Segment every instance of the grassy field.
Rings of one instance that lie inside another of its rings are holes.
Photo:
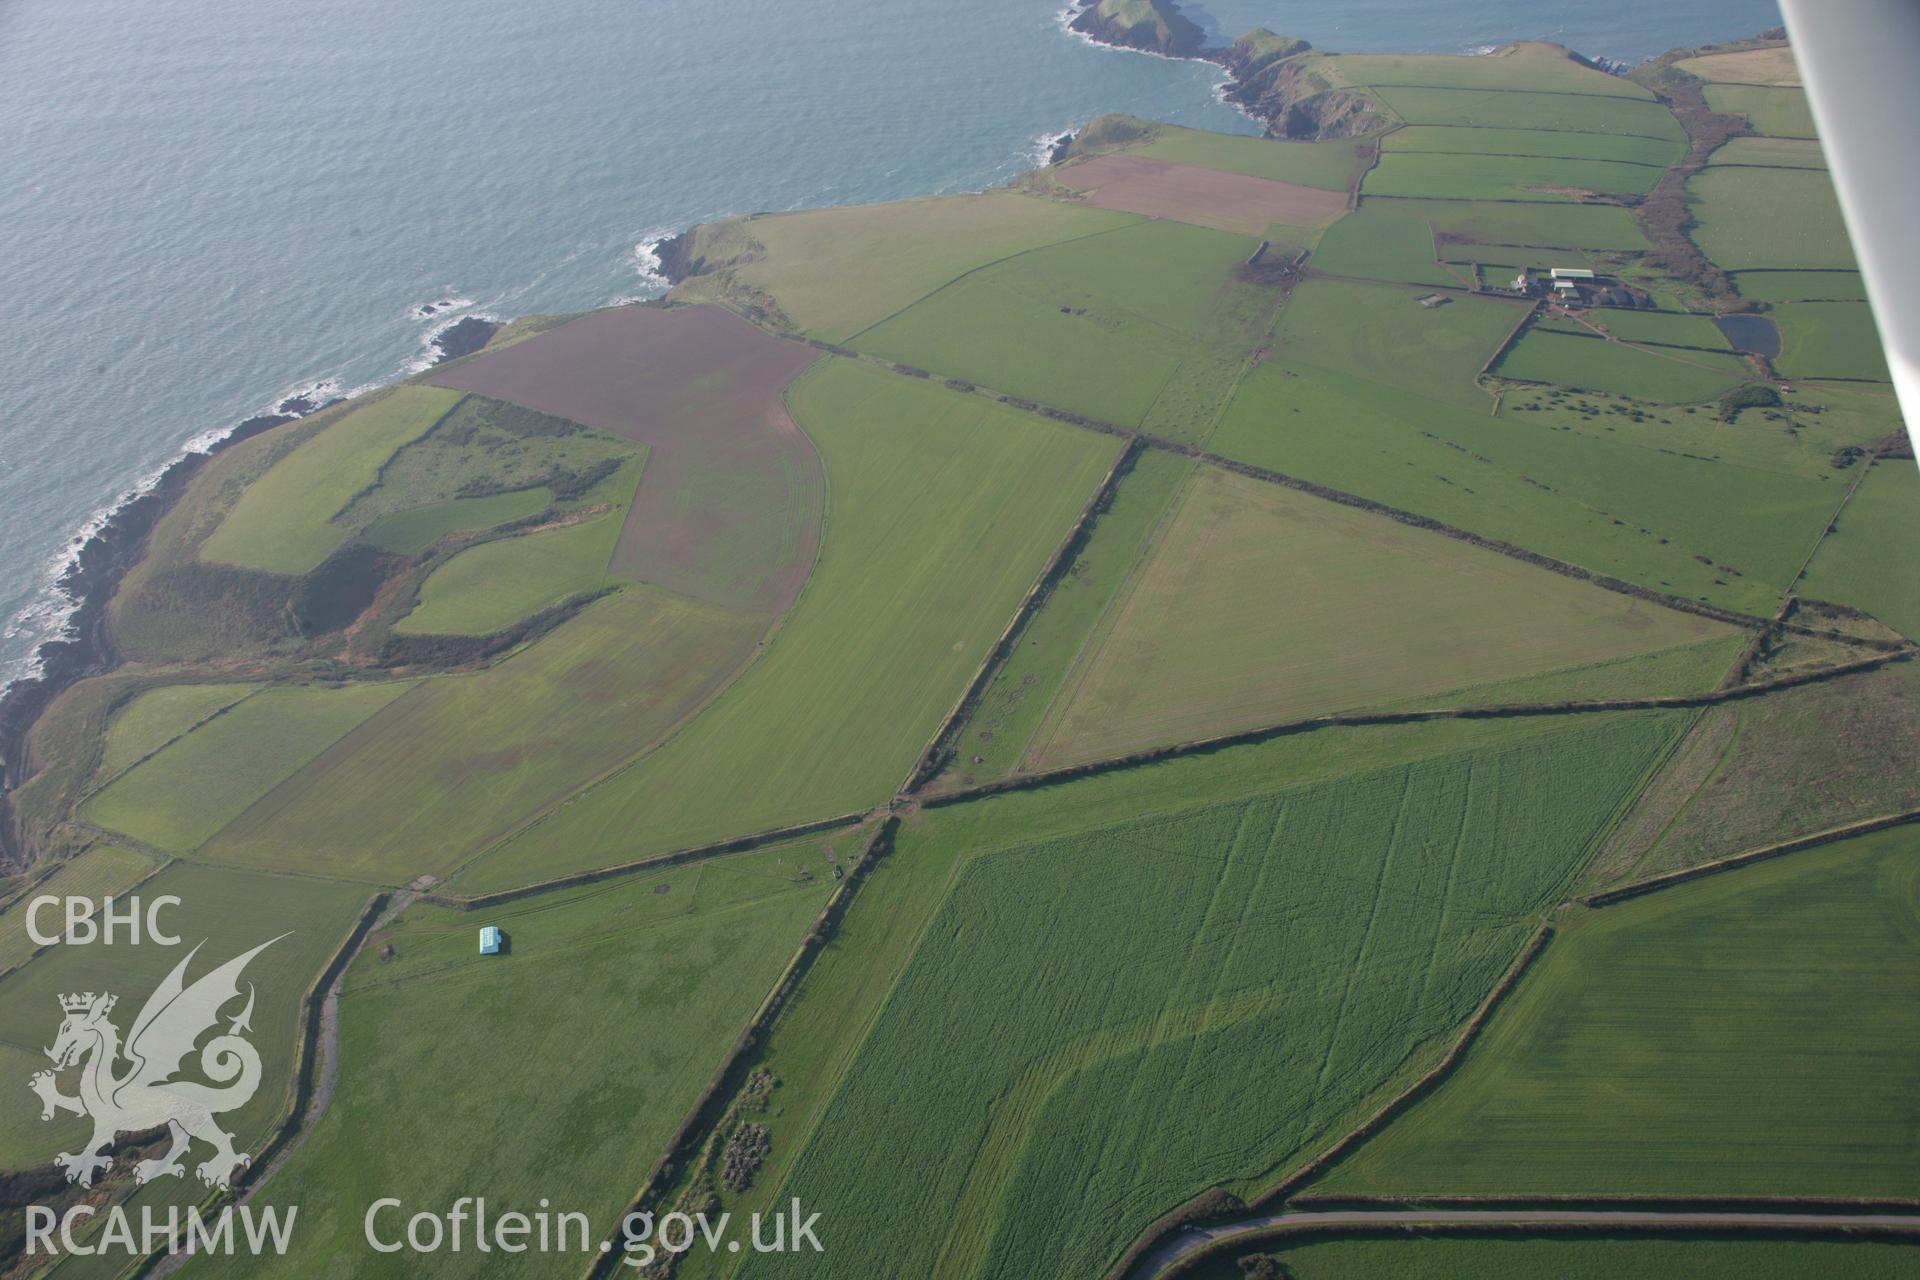
[[[175,894],[182,902],[162,917],[166,927],[181,937],[181,946],[58,946],[0,981],[0,1045],[45,1059],[38,1051],[52,1042],[61,1017],[56,997],[67,992],[112,991],[121,997],[112,1021],[127,1035],[144,1001],[171,969],[204,940],[204,949],[189,968],[189,981],[239,953],[290,931],[249,963],[244,977],[257,991],[250,1038],[263,1060],[263,1082],[251,1101],[221,1120],[242,1151],[254,1151],[287,1106],[302,998],[344,938],[369,895],[362,887],[175,864],[142,887],[143,899]],[[18,1169],[50,1162],[55,1152],[75,1150],[87,1132],[86,1121],[66,1114],[43,1123],[20,1077],[21,1099],[4,1109],[9,1120],[0,1124],[0,1169]],[[202,1188],[189,1171],[181,1185],[169,1180],[159,1186],[197,1200]],[[194,1159],[205,1159],[206,1151],[196,1148]]]
[[[1105,1268],[1144,1222],[1211,1185],[1258,1186],[1334,1125],[1407,1060],[1448,1033],[1475,1004],[1529,934],[1532,914],[1559,889],[1591,837],[1673,730],[1657,717],[1532,739],[1526,747],[1455,756],[1232,803],[1137,819],[980,855],[959,872],[782,1189],[838,1224],[831,1254],[779,1267],[780,1274],[1087,1275]],[[934,1042],[974,1046],[966,1055],[925,1053]]]
[[[111,783],[88,802],[85,815],[97,824],[178,853],[192,851],[331,745],[413,687],[410,681],[390,681],[338,687],[290,686],[263,690],[173,743]]]
[[[1920,586],[1911,570],[1910,549],[1920,544],[1920,476],[1911,460],[1893,458],[1876,462],[1844,511],[1833,533],[1822,543],[1798,589],[1806,596],[1832,600],[1862,609],[1911,638],[1920,638]]]
[[[662,739],[725,687],[752,655],[768,620],[646,586],[632,586],[597,602],[534,644],[482,672],[431,679],[320,756],[205,848],[211,860],[404,883],[422,873],[444,876],[548,807]],[[624,832],[603,863],[632,861],[646,835]],[[537,865],[522,880],[545,878]]]
[[[1909,827],[1854,839],[1573,916],[1472,1048],[1457,1073],[1315,1187],[1323,1191],[1377,1194],[1633,1194],[1913,1196],[1920,1188],[1909,1140],[1920,1114],[1920,970],[1910,963],[1920,905],[1920,833]]]
[[[1417,304],[1422,291],[1388,285],[1311,279],[1296,289],[1274,330],[1273,365],[1290,366],[1296,363],[1365,377],[1459,407],[1484,411],[1489,398],[1473,381],[1477,371],[1524,312],[1522,304],[1508,300],[1458,296],[1446,306],[1430,309]]]
[[[362,1217],[376,1197],[401,1196],[410,1208],[380,1225],[399,1233],[413,1205],[447,1206],[462,1195],[486,1196],[489,1216],[544,1205],[588,1213],[596,1234],[609,1230],[718,1061],[791,957],[831,886],[830,868],[814,845],[762,851],[507,905],[481,916],[415,905],[368,949],[347,976],[340,1001],[342,1078],[325,1117],[262,1201],[299,1207],[302,1245],[281,1259],[230,1259],[200,1268],[203,1275],[331,1276],[350,1257],[355,1275],[473,1274],[472,1254],[376,1256],[362,1238]],[[474,936],[481,923],[497,924],[511,941],[505,957],[479,957]],[[569,1273],[585,1263],[576,1253],[546,1258],[541,1273]]]
[[[1633,81],[1603,73],[1572,58],[1564,47],[1544,42],[1527,41],[1505,45],[1485,56],[1418,54],[1341,54],[1318,64],[1344,83],[1363,85],[1397,85],[1506,90],[1538,94],[1555,92],[1650,100],[1650,92]]]
[[[1432,230],[1422,217],[1394,212],[1391,205],[1369,202],[1329,227],[1309,260],[1314,269],[1331,274],[1424,285],[1462,287],[1466,279],[1437,261]]]
[[[685,301],[769,298],[790,324],[809,336],[838,342],[898,311],[967,272],[1026,251],[1135,222],[1133,215],[1088,208],[1006,192],[775,214],[701,227],[694,251],[715,263],[728,264],[721,273],[693,277],[676,288],[674,296]]]
[[[1709,709],[1597,858],[1592,873],[1595,884],[1610,885],[1694,865],[1864,819],[1920,807],[1920,727],[1920,669],[1910,662]]]
[[[1842,270],[1800,271],[1788,270],[1755,270],[1739,272],[1733,276],[1735,287],[1743,297],[1767,302],[1816,300],[1864,301],[1867,295],[1858,272]]]
[[[1689,413],[1570,393],[1513,392],[1499,417],[1452,407],[1388,386],[1361,369],[1341,373],[1286,365],[1276,358],[1249,375],[1209,444],[1221,454],[1331,486],[1655,588],[1751,611],[1772,612],[1839,504],[1846,480],[1827,463],[1829,454],[1847,440],[1870,440],[1886,432],[1885,419],[1855,412],[1841,396],[1820,396],[1831,411],[1777,422],[1749,412],[1733,431],[1711,413]]]
[[[1817,135],[1804,92],[1799,87],[1724,83],[1708,85],[1704,91],[1707,104],[1714,111],[1747,117],[1757,133],[1775,137],[1814,139]]]
[[[1689,234],[1715,264],[1730,270],[1761,268],[1808,269],[1852,269],[1854,258],[1830,180],[1824,171],[1710,167],[1688,180],[1696,224]]]
[[[1827,167],[1819,142],[1812,140],[1744,136],[1732,138],[1714,151],[1709,158],[1709,165],[1732,165],[1823,170]]]
[[[1710,316],[1609,308],[1592,311],[1587,318],[1623,341],[1704,348],[1717,351],[1730,350],[1727,340]]]
[[[1577,200],[1582,192],[1648,193],[1663,170],[1646,165],[1599,159],[1566,159],[1521,155],[1486,154],[1472,155],[1404,151],[1386,153],[1367,175],[1362,190],[1368,195],[1461,199],[1566,202]]]
[[[375,481],[383,464],[398,450],[426,432],[461,399],[456,392],[425,386],[402,386],[377,397],[334,422],[281,461],[253,484],[200,548],[203,559],[278,573],[303,574],[315,568],[348,538],[348,530],[329,521]]]
[[[1629,209],[1610,205],[1566,205],[1541,202],[1419,200],[1408,198],[1375,197],[1366,203],[1427,220],[1444,246],[1450,242],[1595,250],[1643,250],[1650,247]]]
[[[1195,465],[1188,458],[1162,451],[1147,451],[1139,455],[1082,551],[1020,636],[1017,646],[993,677],[955,745],[957,759],[945,778],[953,786],[973,785],[1020,769],[1034,734],[1067,673],[1125,585],[1151,555],[1169,519],[1175,496]]]
[[[1216,469],[1198,471],[1153,559],[1130,585],[1105,634],[1094,637],[1035,742],[1036,763],[1054,768],[1140,749],[1685,645],[1726,635],[1724,625],[1653,606],[1374,515]]]
[[[608,568],[641,468],[631,462],[603,482],[592,505],[608,509],[579,523],[490,541],[458,553],[435,570],[422,585],[418,604],[394,628],[401,633],[486,635],[571,597],[598,591],[612,582]]]
[[[825,459],[831,500],[820,560],[804,594],[756,663],[702,716],[667,743],[474,865],[458,882],[473,892],[864,808],[898,787],[1119,452],[1115,441],[857,363],[834,361],[808,372],[792,387],[790,407]]]
[[[1185,364],[1205,364],[1213,343],[1238,339],[1227,353],[1236,367],[1254,347],[1276,300],[1269,290],[1237,284],[1233,271],[1256,246],[1243,236],[1157,220],[1024,255],[1016,261],[975,272],[851,340],[856,349],[1103,420],[1134,426],[1142,423]]]
[[[366,530],[367,541],[384,550],[401,555],[415,555],[448,534],[481,530],[530,517],[543,511],[552,503],[552,492],[543,486],[479,497],[450,499],[396,512],[376,519]]]
[[[1780,330],[1782,341],[1781,353],[1773,362],[1778,373],[1797,378],[1866,379],[1885,382],[1889,376],[1880,338],[1870,308],[1863,302],[1803,302],[1777,306],[1768,313]]]
[[[1214,133],[1160,124],[1149,141],[1126,149],[1132,153],[1154,159],[1333,190],[1347,190],[1361,165],[1357,142],[1344,139],[1319,142],[1297,142]]]
[[[102,897],[116,895],[154,871],[160,864],[149,855],[110,844],[98,843],[60,865],[49,878],[36,884],[29,895],[10,904],[0,915],[0,973],[31,958],[39,946],[28,933],[26,915],[29,902],[40,897],[87,897],[97,901]],[[60,933],[63,926],[59,908],[43,911],[37,923],[42,932]],[[8,1167],[3,1159],[0,1167]]]
[[[1699,56],[1682,60],[1675,64],[1678,68],[1705,80],[1757,85],[1800,85],[1800,74],[1790,47],[1781,45],[1773,47]]]
[[[1694,351],[1657,354],[1620,343],[1541,330],[1530,331],[1509,349],[1493,372],[1504,377],[1612,393],[1643,400],[1672,403],[1708,401],[1756,376],[1750,365],[1736,355]]]
[[[1664,1235],[1611,1237],[1582,1232],[1465,1238],[1442,1235],[1320,1241],[1292,1246],[1282,1239],[1255,1249],[1282,1259],[1294,1280],[1370,1280],[1389,1275],[1401,1280],[1539,1280],[1663,1280],[1680,1275],[1695,1280],[1800,1280],[1813,1275],[1837,1280],[1893,1280],[1909,1274],[1920,1259],[1911,1243],[1871,1240],[1810,1240],[1776,1235],[1748,1238],[1693,1238]],[[1236,1256],[1223,1256],[1192,1271],[1192,1280],[1245,1280]]]
[[[1678,162],[1685,154],[1684,144],[1671,140],[1548,129],[1499,129],[1450,126],[1422,125],[1400,128],[1381,138],[1382,151],[1521,157],[1541,157],[1620,162],[1662,168]]]
[[[102,747],[96,778],[109,779],[255,691],[260,686],[246,683],[165,685],[137,695],[113,715]]]
[[[1669,141],[1684,141],[1684,131],[1665,107],[1653,101],[1624,97],[1601,97],[1587,94],[1521,93],[1475,88],[1452,88],[1375,85],[1372,91],[1408,124],[1515,129],[1555,129],[1591,133],[1636,136]]]

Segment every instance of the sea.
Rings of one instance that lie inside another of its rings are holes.
[[[55,584],[80,542],[174,458],[294,394],[351,394],[424,367],[437,329],[470,315],[498,318],[590,308],[662,293],[652,246],[676,229],[729,214],[984,189],[1040,162],[1050,140],[1098,112],[1123,111],[1214,130],[1258,131],[1218,98],[1218,68],[1097,46],[1067,31],[1059,0],[137,0],[0,0],[0,684],[34,673],[34,649],[64,626],[69,606]],[[1770,0],[1198,0],[1186,12],[1222,40],[1258,23],[1335,50],[1474,52],[1514,38],[1551,38],[1591,55],[1634,63],[1672,47],[1748,35],[1780,21]]]

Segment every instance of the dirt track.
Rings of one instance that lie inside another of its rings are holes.
[[[810,443],[786,413],[781,395],[792,378],[820,357],[813,348],[767,335],[729,312],[709,306],[670,309],[635,305],[595,312],[448,370],[432,380],[566,418],[646,444],[650,453],[612,560],[612,572],[726,606],[776,615],[794,598],[811,567],[818,539],[826,490],[819,460]]]
[[[1167,162],[1115,152],[1056,170],[1053,175],[1064,185],[1085,192],[1088,204],[1163,218],[1257,236],[1272,222],[1322,226],[1346,212],[1347,194],[1273,180]]]

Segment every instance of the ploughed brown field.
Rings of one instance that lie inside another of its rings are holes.
[[[1117,153],[1099,156],[1055,171],[1060,183],[1084,193],[1088,204],[1185,222],[1231,232],[1259,235],[1272,223],[1314,226],[1331,222],[1347,210],[1346,194],[1267,179]]]
[[[649,447],[645,468],[610,565],[611,572],[725,606],[776,615],[791,603],[808,575],[817,547],[826,493],[819,458],[786,411],[782,396],[789,381],[820,356],[805,345],[772,337],[720,308],[631,306],[596,312],[445,371],[435,383],[488,395],[624,436]]]

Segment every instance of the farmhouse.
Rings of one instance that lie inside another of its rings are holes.
[[[502,953],[503,936],[500,929],[496,926],[489,925],[481,928],[479,932],[479,954],[484,955],[497,955]]]

